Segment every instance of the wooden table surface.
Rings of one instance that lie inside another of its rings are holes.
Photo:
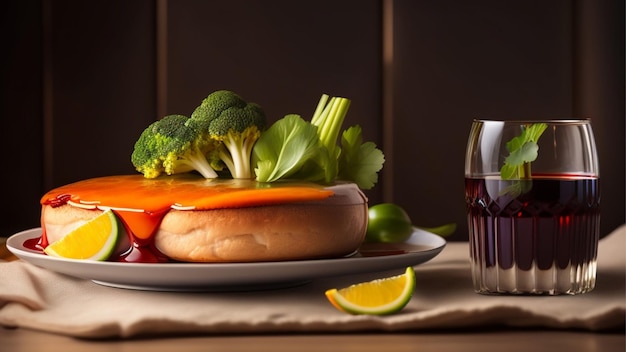
[[[121,352],[126,351],[140,352],[177,351],[271,351],[275,352],[286,351],[306,352],[311,351],[351,351],[368,352],[436,351],[441,352],[452,351],[475,352],[495,351],[518,352],[568,351],[602,352],[625,351],[625,342],[624,333],[595,333],[568,331],[508,330],[444,332],[421,332],[402,334],[319,334],[196,336],[184,336],[121,340],[85,340],[22,329],[0,329],[0,350],[9,352],[54,351],[70,352],[113,351]]]
[[[357,351],[362,352],[373,351],[380,352],[391,351],[395,352],[410,351],[460,351],[469,352],[502,351],[511,352],[574,351],[599,352],[625,351],[626,341],[624,331],[597,333],[581,331],[509,329],[494,327],[492,329],[448,331],[424,331],[405,333],[311,334],[218,335],[186,336],[168,336],[119,340],[87,340],[24,329],[0,328],[0,351],[5,352],[57,351],[70,352],[101,351],[132,352],[149,351],[153,352],[166,351],[271,351],[275,352],[286,351],[304,352],[309,351]],[[13,260],[17,259],[5,248],[4,239],[0,239],[0,260]]]

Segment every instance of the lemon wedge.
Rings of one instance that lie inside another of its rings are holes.
[[[413,267],[407,267],[404,273],[399,275],[356,284],[342,289],[331,288],[325,292],[326,297],[334,307],[341,311],[352,314],[385,315],[396,313],[405,307],[412,297],[415,287],[415,273]]]
[[[125,229],[112,210],[109,209],[77,228],[60,239],[48,245],[44,250],[45,254],[55,257],[104,261],[109,258],[115,249],[120,237],[120,233],[125,233]]]

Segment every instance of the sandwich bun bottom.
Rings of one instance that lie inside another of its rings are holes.
[[[208,211],[170,211],[164,218],[154,240],[155,247],[162,253],[174,260],[198,262],[243,262],[291,260],[341,256],[349,254],[357,249],[364,239],[367,223],[367,208],[363,205],[339,205],[327,206],[319,204],[308,205],[300,204],[287,204],[234,209],[220,209]]]

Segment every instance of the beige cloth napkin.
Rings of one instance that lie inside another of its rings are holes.
[[[353,316],[339,312],[326,301],[324,290],[334,287],[340,287],[394,273],[383,273],[322,279],[300,287],[258,292],[218,293],[175,293],[126,290],[100,286],[91,282],[56,274],[21,261],[0,263],[0,325],[7,327],[20,327],[79,337],[122,337],[184,333],[210,334],[215,333],[310,332],[397,331],[497,326],[520,327],[542,327],[558,329],[581,329],[595,331],[624,327],[625,314],[625,256],[626,224],[600,241],[597,284],[595,290],[590,293],[576,296],[486,296],[473,293],[468,262],[468,242],[449,243],[442,253],[431,261],[416,267],[417,287],[412,300],[400,313],[389,316]]]

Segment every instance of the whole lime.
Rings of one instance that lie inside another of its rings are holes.
[[[406,212],[401,206],[391,203],[381,203],[369,207],[368,214],[368,223],[365,241],[370,242],[397,243],[402,242],[408,239],[414,231],[411,219]]]

